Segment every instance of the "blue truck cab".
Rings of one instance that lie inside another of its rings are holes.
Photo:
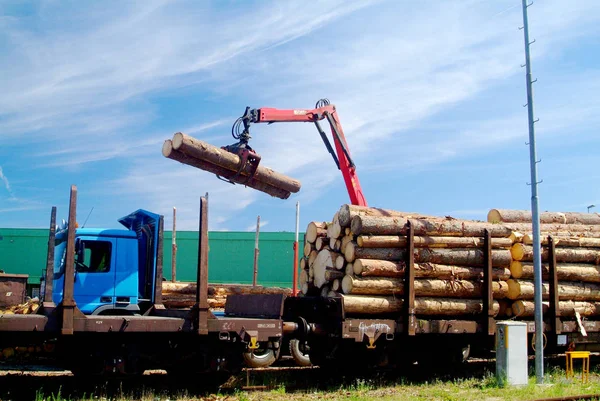
[[[74,298],[78,307],[84,314],[93,315],[132,315],[141,313],[154,303],[155,285],[158,254],[160,216],[156,214],[140,209],[118,220],[127,230],[78,228],[75,235]],[[58,305],[63,300],[63,291],[66,255],[67,233],[66,227],[61,227],[57,232],[55,238],[53,293],[53,302]]]

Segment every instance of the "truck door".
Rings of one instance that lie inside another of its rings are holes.
[[[115,302],[115,285],[117,244],[115,238],[97,237],[87,237],[78,238],[76,246],[77,251],[75,267],[74,296],[76,302],[80,310],[85,314],[97,313],[103,309],[110,309],[114,308]]]
[[[132,313],[136,313],[139,311],[138,300],[138,265],[137,261],[138,255],[138,245],[137,238],[132,236],[128,238],[116,238],[119,251],[116,257],[115,270],[115,305],[117,309],[126,310]]]

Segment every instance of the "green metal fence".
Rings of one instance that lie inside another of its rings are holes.
[[[251,284],[253,277],[253,267],[255,232],[209,232],[209,281],[215,283],[232,283]],[[18,229],[0,228],[0,269],[8,273],[29,274],[31,283],[38,283],[45,269],[48,235],[48,229]],[[293,248],[294,233],[286,232],[261,232],[259,242],[258,283],[265,286],[275,286],[292,287]],[[177,281],[195,281],[198,249],[198,232],[177,231]],[[164,245],[164,277],[171,279],[171,232],[165,232]],[[298,240],[303,243],[303,234]]]

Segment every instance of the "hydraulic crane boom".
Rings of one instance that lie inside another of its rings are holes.
[[[356,170],[356,167],[351,157],[335,106],[330,104],[326,98],[318,101],[314,109],[291,109],[287,110],[271,108],[252,109],[247,107],[244,115],[235,122],[232,128],[232,136],[240,142],[224,147],[228,151],[239,154],[245,160],[256,160],[257,165],[261,158],[249,147],[248,142],[250,138],[249,127],[253,123],[298,122],[310,122],[314,123],[322,139],[338,168],[341,172],[350,198],[350,202],[354,205],[368,206],[364,196]],[[331,129],[335,150],[333,148],[325,132],[320,125],[320,120],[327,120]]]

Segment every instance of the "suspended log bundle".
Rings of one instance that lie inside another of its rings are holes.
[[[250,163],[245,162],[237,155],[182,133],[176,133],[171,140],[165,141],[162,151],[163,156],[212,173],[236,183],[250,187],[282,199],[287,199],[291,193],[297,193],[301,186],[300,182],[261,165],[256,168]]]
[[[600,213],[554,212],[541,212],[540,219],[542,274],[542,295],[545,300],[543,309],[544,317],[552,320],[551,314],[563,320],[575,320],[575,312],[588,319],[600,319]],[[531,212],[527,211],[498,209],[491,209],[488,214],[488,223],[496,223],[511,228],[515,242],[510,249],[513,260],[510,265],[511,278],[508,282],[508,298],[512,300],[511,310],[514,317],[527,320],[534,319],[534,267],[533,263],[534,255]],[[550,306],[550,286],[553,265],[557,281],[556,286],[557,300],[555,311]],[[550,236],[554,245],[553,252],[550,246]]]
[[[208,289],[208,301],[210,309],[223,309],[228,295],[237,294],[280,294],[291,295],[291,289],[276,287],[269,287],[246,285],[229,285],[209,284]],[[190,308],[196,304],[196,282],[162,282],[162,299],[165,306],[171,308]]]
[[[481,318],[485,293],[483,280],[485,263],[484,238],[486,230],[491,233],[491,295],[493,299],[502,300],[509,294],[507,281],[510,277],[512,230],[499,225],[444,217],[433,217],[385,209],[348,205],[344,205],[332,217],[331,223],[313,222],[309,224],[305,241],[305,252],[319,252],[312,262],[304,257],[304,274],[300,275],[300,287],[305,295],[329,297],[343,297],[345,313],[371,315],[403,312],[402,305],[406,290],[406,264],[409,259],[408,240],[407,233],[412,226],[414,251],[412,256],[415,280],[413,286],[416,314],[426,316],[461,316],[466,319],[477,320]],[[491,301],[491,312],[504,315],[511,312],[508,301],[501,305],[496,301]]]

